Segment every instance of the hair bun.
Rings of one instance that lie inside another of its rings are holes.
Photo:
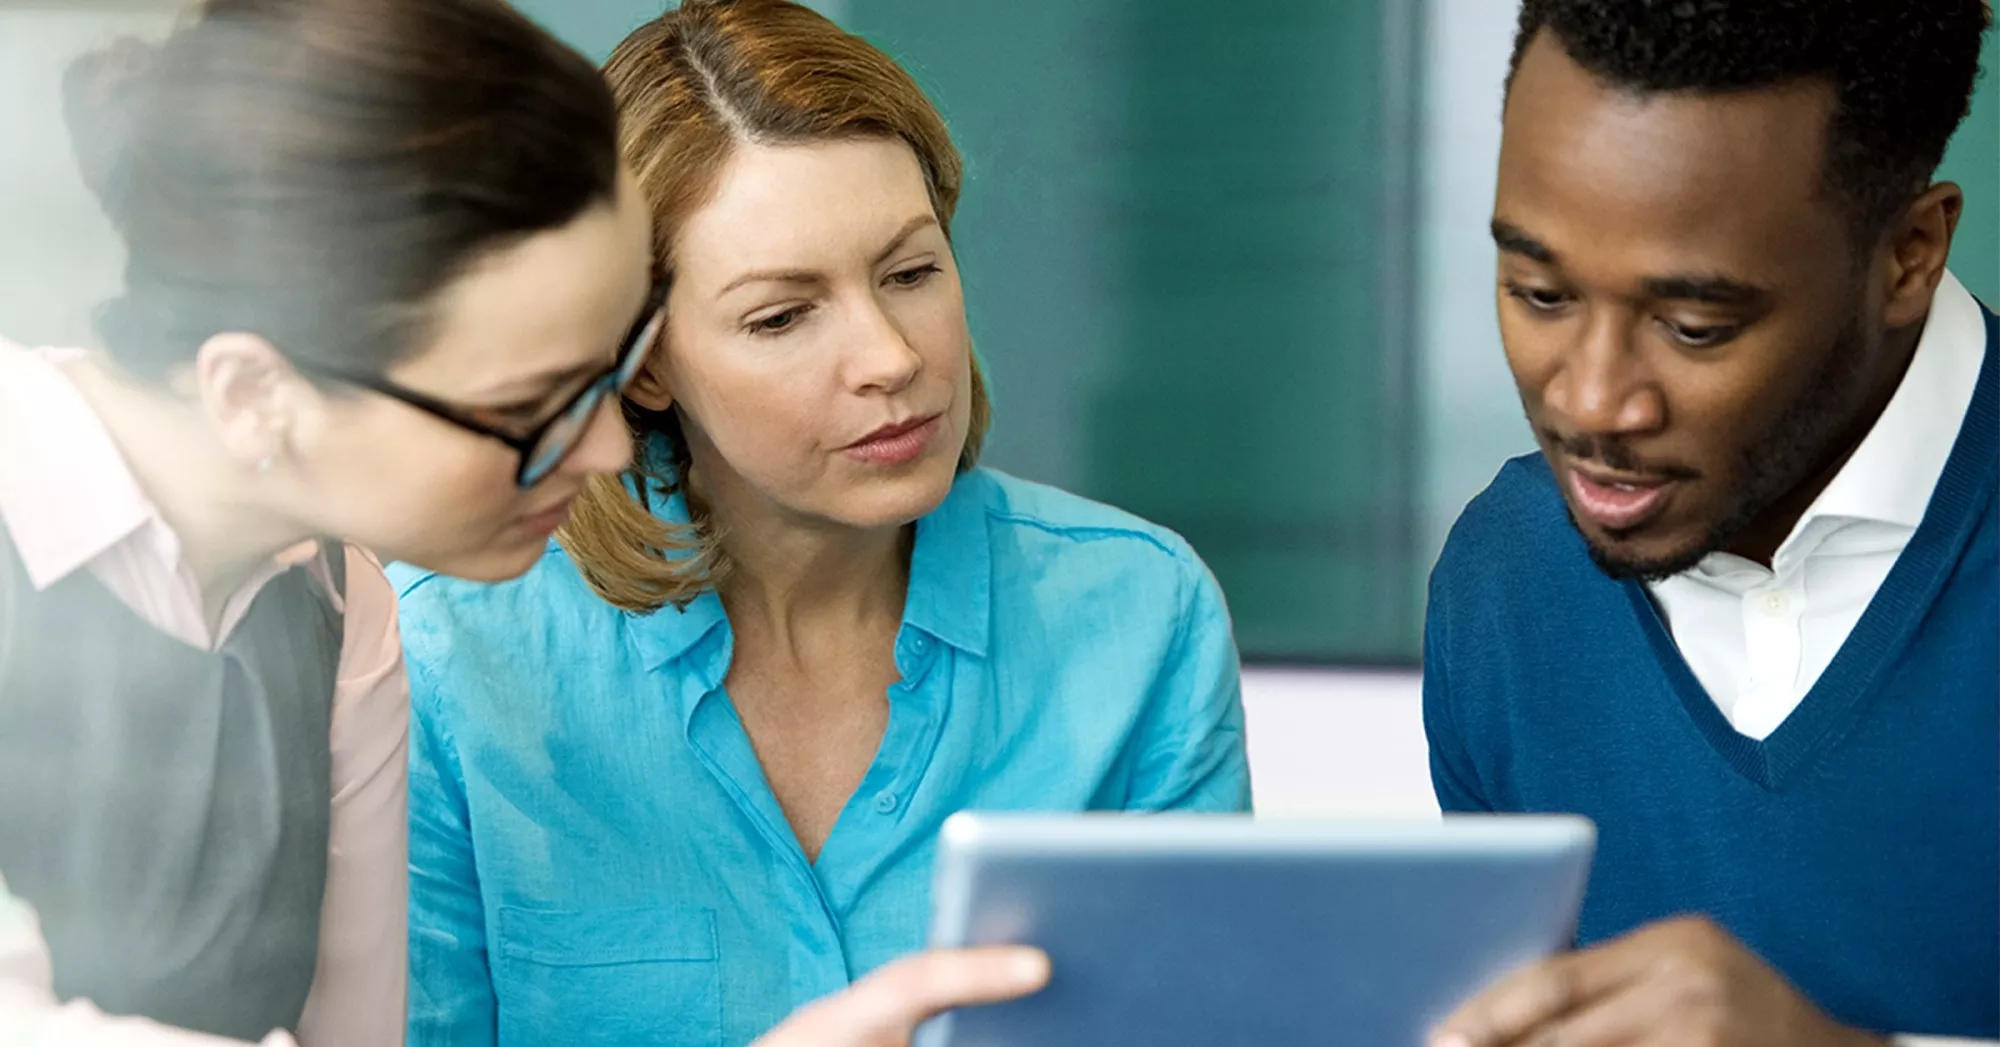
[[[123,163],[134,124],[132,98],[157,57],[157,48],[131,37],[121,37],[103,50],[82,55],[68,67],[63,80],[63,115],[71,136],[73,151],[86,182],[116,223]]]

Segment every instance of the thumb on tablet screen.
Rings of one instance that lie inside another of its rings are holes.
[[[752,1047],[906,1047],[919,1024],[942,1011],[957,1007],[1000,1002],[1036,992],[1049,978],[1049,959],[1038,950],[1021,948],[991,948],[966,950],[936,950],[907,957],[883,967],[844,991],[801,1008],[782,1024],[755,1043]]]

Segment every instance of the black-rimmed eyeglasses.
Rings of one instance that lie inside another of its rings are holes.
[[[349,384],[386,396],[458,427],[499,442],[514,450],[520,458],[515,481],[520,488],[530,488],[553,473],[575,448],[606,398],[621,394],[636,377],[658,339],[664,324],[665,283],[657,284],[646,307],[627,334],[618,356],[609,368],[593,378],[545,420],[524,433],[512,432],[477,418],[472,410],[448,403],[377,376],[350,373],[295,359],[292,366],[308,375]]]

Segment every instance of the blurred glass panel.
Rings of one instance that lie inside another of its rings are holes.
[[[63,73],[74,58],[127,34],[155,40],[163,38],[184,4],[178,0],[0,0],[0,142],[7,142],[6,161],[0,164],[0,335],[27,344],[84,344],[91,341],[90,309],[117,292],[123,261],[123,247],[76,169],[62,115],[61,88]]]
[[[1182,532],[1212,566],[1227,592],[1246,657],[1312,661],[1401,661],[1413,656],[1416,633],[1413,405],[1404,267],[1411,250],[1402,201],[1412,147],[1395,107],[1399,29],[1384,22],[1390,4],[1277,3],[1246,19],[1196,0],[1103,0],[1036,7],[1031,19],[1015,5],[894,0],[847,0],[847,24],[906,62],[944,111],[971,166],[955,234],[980,349],[993,377],[998,415],[988,463],[1115,504]]]

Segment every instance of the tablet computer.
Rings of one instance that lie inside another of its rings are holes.
[[[1353,1044],[1357,1047],[1421,1047],[1433,1026],[1506,971],[1570,946],[1596,838],[1590,821],[1563,816],[1476,816],[1417,822],[1314,822],[1217,815],[959,815],[943,828],[935,873],[931,941],[936,947],[1031,944],[1050,953],[1054,976],[1045,991],[1020,1001],[948,1013],[922,1028],[917,1047],[1281,1047]]]

